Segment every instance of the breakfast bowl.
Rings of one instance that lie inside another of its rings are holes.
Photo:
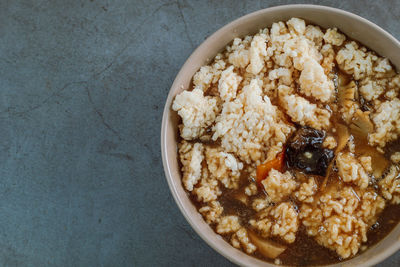
[[[348,122],[350,126],[346,128],[345,132],[351,131],[351,137],[347,136],[345,145],[350,152],[344,152],[338,151],[338,147],[344,148],[340,146],[340,140],[332,141],[334,145],[327,144],[327,148],[322,148],[322,143],[314,150],[321,152],[326,164],[325,169],[321,170],[321,168],[313,169],[311,167],[303,170],[302,174],[307,173],[305,185],[310,181],[311,177],[317,177],[329,176],[330,168],[334,165],[340,174],[340,182],[342,187],[338,187],[333,190],[337,196],[337,201],[341,201],[341,194],[345,195],[347,191],[352,191],[360,202],[365,196],[371,198],[371,205],[378,205],[373,209],[382,212],[386,203],[391,205],[400,199],[397,195],[398,191],[395,191],[393,184],[398,182],[398,168],[396,164],[400,161],[400,155],[389,149],[393,156],[379,162],[379,157],[375,156],[381,153],[385,155],[390,152],[382,150],[388,142],[388,148],[393,140],[393,143],[397,137],[398,133],[391,128],[385,132],[379,131],[383,126],[379,129],[378,124],[385,120],[389,120],[391,115],[385,117],[382,111],[383,106],[375,109],[374,105],[380,105],[386,101],[388,105],[396,102],[391,102],[388,100],[381,100],[385,97],[394,97],[397,91],[393,89],[392,95],[381,92],[382,96],[375,96],[374,89],[379,86],[375,83],[368,87],[368,82],[364,81],[365,71],[357,69],[353,66],[346,66],[347,62],[351,60],[346,53],[342,53],[338,50],[347,49],[348,50],[355,49],[363,55],[368,54],[373,63],[374,70],[385,69],[385,74],[379,74],[379,79],[385,79],[389,72],[394,77],[394,71],[391,66],[399,70],[400,66],[400,43],[388,33],[373,23],[354,14],[338,9],[321,6],[311,5],[288,5],[264,9],[244,16],[228,24],[213,34],[202,43],[192,54],[185,63],[178,74],[169,92],[166,102],[163,115],[161,133],[161,148],[163,164],[166,178],[172,194],[183,215],[195,231],[201,236],[204,241],[222,255],[232,262],[242,266],[268,266],[285,265],[286,263],[278,259],[266,261],[261,259],[263,257],[256,257],[249,255],[244,250],[242,239],[238,238],[238,232],[232,234],[238,241],[233,241],[233,236],[230,243],[222,236],[216,233],[212,227],[206,222],[211,219],[202,216],[188,191],[193,190],[193,182],[183,181],[182,174],[182,163],[179,159],[180,155],[178,151],[178,147],[182,136],[189,140],[197,140],[198,136],[198,131],[194,134],[179,126],[181,122],[180,117],[176,111],[190,98],[182,98],[180,103],[173,105],[177,95],[181,94],[185,90],[193,88],[193,76],[198,72],[201,67],[210,64],[218,54],[223,51],[226,47],[234,42],[230,49],[235,45],[235,38],[245,38],[245,36],[258,34],[259,39],[268,35],[268,31],[260,31],[260,29],[271,28],[272,24],[282,21],[287,23],[289,29],[294,32],[299,31],[304,32],[304,22],[308,25],[316,25],[324,29],[328,29],[324,36],[326,43],[330,45],[326,49],[331,49],[332,53],[341,53],[341,66],[347,74],[352,74],[345,79],[355,79],[351,86],[346,81],[346,85],[340,85],[341,79],[336,73],[331,80],[327,79],[329,71],[326,71],[325,80],[319,82],[325,85],[329,93],[327,97],[323,94],[316,94],[312,84],[307,85],[306,80],[314,77],[302,77],[301,72],[308,68],[306,64],[315,65],[316,59],[299,60],[290,64],[298,65],[293,72],[298,73],[299,79],[304,81],[304,86],[300,86],[300,93],[294,98],[296,88],[291,88],[282,84],[276,92],[277,95],[284,93],[287,94],[282,98],[287,100],[285,109],[289,110],[293,106],[299,105],[301,101],[307,102],[310,98],[316,99],[322,103],[317,103],[322,110],[325,102],[330,101],[331,95],[336,93],[340,95],[340,90],[341,86],[347,90],[346,92],[352,92],[354,98],[361,99],[356,104],[358,108],[353,113],[360,116],[358,121],[356,117],[350,118]],[[382,261],[397,251],[400,247],[400,225],[395,222],[390,229],[390,233],[384,235],[376,242],[366,247],[366,239],[365,234],[359,234],[355,240],[351,239],[355,236],[348,234],[348,242],[355,242],[355,245],[348,250],[342,250],[342,242],[347,243],[346,239],[337,240],[324,239],[324,234],[306,227],[313,223],[311,218],[307,221],[304,215],[303,220],[303,225],[311,236],[320,244],[339,254],[337,261],[327,262],[311,262],[311,265],[315,265],[326,264],[330,266],[370,266]],[[322,131],[326,141],[325,132],[333,134],[331,138],[333,140],[333,136],[340,135],[341,124],[346,124],[346,118],[338,118],[341,122],[333,127],[329,126],[329,121],[325,126],[322,122],[324,117],[316,117],[304,123],[302,119],[295,116],[288,111],[291,120],[296,123],[292,124],[285,133],[293,139],[297,136],[293,131],[307,133],[316,136],[320,138]],[[368,121],[361,126],[370,125],[372,130],[375,127],[378,132],[368,133],[369,142],[375,144],[377,150],[368,150],[369,158],[365,156],[361,157],[359,161],[351,155],[359,153],[354,151],[350,144],[356,135],[353,125],[359,126],[364,118]],[[236,153],[242,162],[247,163],[254,161],[257,162],[257,172],[260,171],[258,167],[269,162],[267,154],[255,159],[255,156],[249,155],[236,149]],[[278,151],[285,152],[284,158],[288,160],[286,165],[290,166],[292,158],[288,153],[292,153],[290,145],[284,145],[280,142],[280,151],[277,150],[273,157],[279,157]],[[290,174],[286,172],[283,174],[275,170],[276,179],[287,179],[289,185],[297,188],[301,188],[300,182],[290,180]],[[254,175],[254,186],[256,191],[258,186],[263,187],[269,197],[273,197],[274,191],[268,192],[266,178],[258,183],[258,173]],[[249,95],[242,98],[251,97],[262,89],[257,89],[261,82],[252,81],[245,86],[248,86]],[[340,169],[350,168],[357,173],[357,180],[347,176]],[[362,227],[375,227],[380,228],[375,217],[370,224],[367,218],[360,224],[366,224]],[[282,238],[289,243],[294,242],[294,235],[287,235],[286,233],[280,236],[277,233],[275,237]],[[342,104],[340,99],[329,106],[329,111],[334,113],[335,108],[340,109]],[[360,231],[356,226],[351,226],[348,230],[323,230],[328,232],[347,231],[350,233]],[[204,145],[212,138],[216,139],[222,137],[229,129],[222,130],[216,129],[222,131],[219,136],[214,135],[207,140]],[[310,264],[307,260],[307,255],[300,255],[305,261],[291,264],[296,264],[306,265]],[[236,188],[231,182],[225,183],[222,177],[220,181],[228,188]],[[280,200],[275,201],[277,204],[271,204],[269,212],[276,207],[281,207]],[[321,179],[318,183],[318,188],[327,186],[325,180]],[[292,53],[297,55],[302,53],[296,50],[301,45],[294,44],[295,47]],[[354,92],[349,89],[355,89],[358,93],[358,88],[362,88],[360,92],[360,96],[354,96]],[[238,167],[234,167],[241,170],[245,168],[242,163],[238,163],[233,160]],[[245,237],[253,243],[258,243],[252,236],[255,233],[249,234],[251,238]],[[274,74],[279,78],[269,77],[270,81],[282,78],[278,72]],[[341,47],[344,39],[348,40],[349,45],[345,47]],[[272,66],[263,66],[254,71],[259,72],[261,68],[272,68]],[[239,197],[240,201],[246,202],[248,197],[244,196],[244,198]],[[321,205],[316,196],[314,201],[315,205]],[[263,232],[267,235],[274,236],[272,229],[271,232]],[[255,98],[256,100],[265,101],[271,105],[271,103],[265,99]],[[224,160],[231,162],[231,156],[228,155]],[[269,43],[266,38],[258,44]],[[285,217],[276,217],[275,220],[285,220]],[[333,35],[338,36],[335,40],[328,39]],[[296,218],[296,226],[295,232],[300,226]],[[236,248],[231,245],[238,244],[237,247],[242,246],[242,250]],[[372,53],[368,52],[367,48],[376,52],[376,55]],[[307,217],[312,218],[316,214],[310,213]],[[369,118],[369,114],[372,114],[373,125]],[[373,94],[369,94],[368,88],[372,88]],[[363,180],[359,180],[358,176],[367,177]],[[359,44],[366,47],[358,50]],[[359,211],[354,211],[354,216],[358,216]],[[314,156],[307,151],[303,155],[307,155]],[[189,149],[195,149],[188,142]],[[252,66],[251,72],[258,68]],[[310,86],[310,90],[305,90],[306,86]],[[297,125],[297,130],[290,130],[296,127],[292,125]],[[329,193],[327,197],[332,197],[333,193]],[[294,212],[298,212],[298,208],[293,208]],[[398,209],[394,209],[394,213],[398,214]],[[327,195],[317,196],[322,199]],[[309,124],[316,129],[312,131]],[[390,174],[391,176],[390,185],[388,185]],[[269,180],[272,170],[270,174],[266,174]],[[198,97],[203,97],[202,91]],[[227,98],[233,98],[228,93]],[[227,118],[221,118],[221,123]],[[328,212],[321,207],[322,212]],[[200,129],[203,133],[208,130]],[[253,64],[247,62],[245,66]],[[239,127],[234,123],[232,127]],[[299,163],[295,166],[299,170]],[[397,122],[393,122],[388,123],[393,125]],[[386,60],[384,58],[390,59],[390,63]],[[334,130],[327,130],[327,128],[333,128]],[[398,115],[398,111],[396,111],[394,115]],[[392,165],[393,167],[388,167],[385,165]],[[290,207],[282,207],[290,210]],[[345,216],[353,216],[351,213]],[[394,107],[398,109],[397,103]],[[252,172],[256,173],[254,167]],[[329,162],[336,162],[333,165]],[[274,196],[277,199],[281,196]],[[243,78],[238,78],[241,82]],[[368,102],[364,106],[364,101]],[[209,105],[205,102],[201,104]],[[365,248],[367,252],[362,252]],[[343,166],[349,163],[349,166]],[[233,67],[229,70],[232,72]],[[316,108],[317,104],[312,107]],[[352,187],[356,188],[355,192]],[[281,24],[285,29],[285,25]],[[374,116],[373,112],[377,112]],[[223,228],[220,232],[224,232]],[[391,84],[396,83],[392,81]],[[340,220],[340,218],[334,218]]]

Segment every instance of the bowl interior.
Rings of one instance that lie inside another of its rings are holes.
[[[196,49],[186,62],[175,79],[168,96],[164,110],[161,134],[161,140],[163,163],[167,180],[174,198],[185,217],[197,233],[213,248],[233,262],[240,265],[253,266],[275,266],[256,259],[232,247],[213,231],[203,219],[189,199],[181,183],[181,175],[178,162],[177,148],[178,132],[177,127],[179,119],[176,113],[171,110],[171,104],[176,94],[188,88],[193,75],[201,66],[207,64],[220,51],[236,37],[241,37],[256,33],[259,29],[271,26],[273,22],[285,21],[293,17],[301,18],[312,24],[318,25],[325,28],[336,27],[349,37],[372,49],[382,56],[387,57],[400,71],[400,45],[398,41],[385,31],[374,24],[354,14],[337,9],[312,5],[287,5],[261,10],[242,17],[225,26],[211,36]],[[330,266],[367,266],[375,264],[385,259],[400,248],[400,225],[397,225],[390,235],[364,253],[350,260]]]

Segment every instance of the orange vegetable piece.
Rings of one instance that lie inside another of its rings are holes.
[[[279,152],[281,153],[278,153],[276,158],[272,160],[266,162],[258,166],[257,167],[256,175],[257,183],[261,185],[261,181],[265,179],[272,168],[273,169],[282,172],[284,168],[284,152]]]

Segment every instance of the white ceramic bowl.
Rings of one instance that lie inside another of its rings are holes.
[[[264,9],[244,16],[228,24],[213,34],[198,47],[188,59],[178,74],[171,88],[165,105],[162,123],[161,138],[162,159],[166,177],[172,194],[183,215],[198,234],[213,248],[232,262],[244,266],[273,266],[275,265],[254,258],[234,248],[213,231],[200,215],[188,197],[181,183],[181,173],[179,168],[177,150],[178,130],[177,126],[179,120],[177,114],[171,110],[171,104],[176,94],[188,88],[193,75],[202,65],[209,63],[219,51],[223,50],[234,38],[256,33],[259,29],[271,26],[273,22],[285,21],[293,17],[305,19],[309,23],[321,26],[325,28],[336,27],[348,36],[362,43],[382,56],[388,57],[396,67],[400,70],[400,43],[388,33],[370,21],[351,13],[338,9],[314,5],[287,5]],[[400,223],[388,236],[364,253],[350,260],[330,266],[370,266],[378,263],[391,255],[400,248]]]

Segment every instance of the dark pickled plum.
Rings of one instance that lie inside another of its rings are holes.
[[[328,167],[334,156],[334,152],[330,149],[322,148],[322,144],[325,138],[325,132],[307,127],[301,127],[294,135],[289,142],[286,149],[286,162],[289,167],[299,169],[308,174],[312,174],[324,176]]]

